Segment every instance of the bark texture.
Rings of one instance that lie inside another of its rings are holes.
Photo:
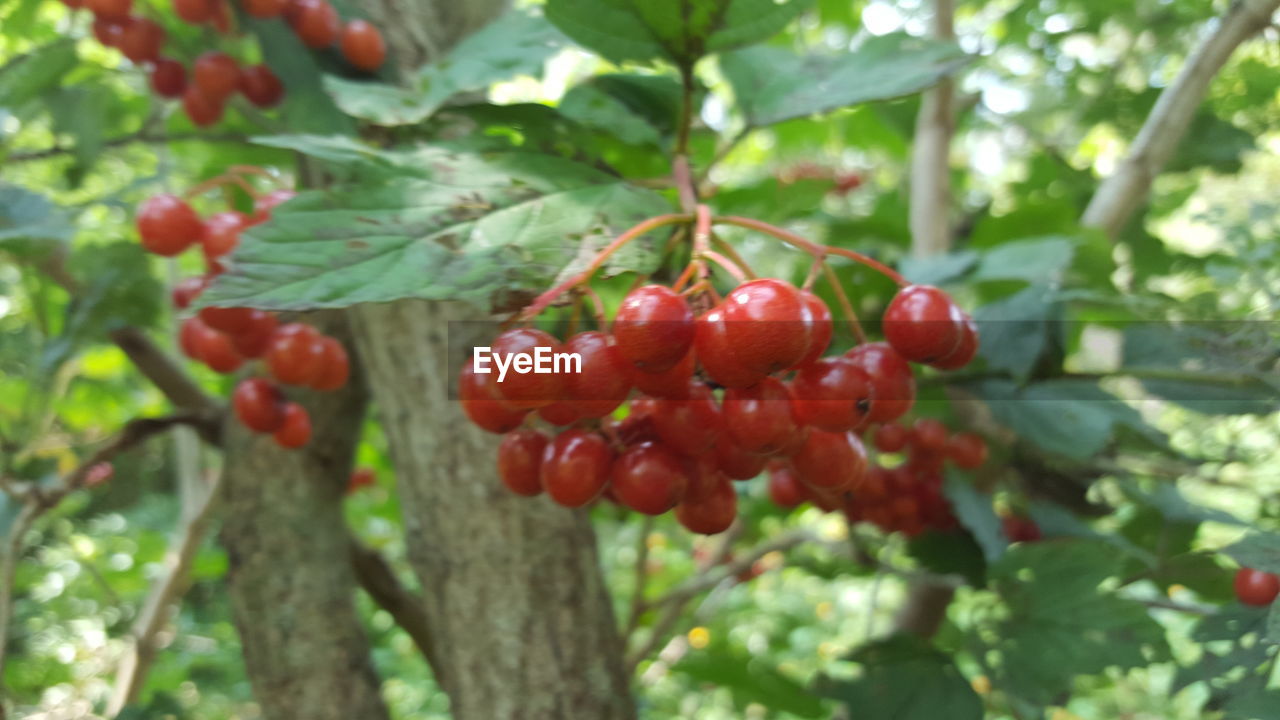
[[[427,618],[431,628],[433,666],[457,720],[605,720],[635,717],[623,663],[623,648],[599,566],[593,529],[585,512],[563,509],[544,499],[522,498],[506,491],[495,477],[497,437],[470,426],[449,394],[451,351],[458,361],[470,354],[472,345],[490,338],[448,332],[449,320],[475,320],[475,311],[460,305],[405,301],[360,307],[353,310],[359,345],[397,469],[410,561],[425,590]]]
[[[223,483],[225,519],[220,537],[229,554],[229,588],[234,617],[240,634],[248,674],[264,716],[270,720],[375,720],[388,717],[370,659],[369,646],[354,606],[355,579],[349,560],[348,538],[341,507],[366,406],[366,391],[353,361],[352,380],[345,389],[334,393],[291,392],[309,411],[314,428],[311,442],[301,450],[281,450],[269,435],[253,434],[232,418],[225,427],[226,456]],[[308,320],[351,346],[342,314],[329,314]]]

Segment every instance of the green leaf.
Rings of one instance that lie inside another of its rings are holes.
[[[856,104],[891,99],[921,92],[972,61],[957,45],[896,33],[868,39],[861,47],[851,53],[797,55],[786,49],[769,46],[756,47],[726,55],[720,59],[721,68],[732,87],[738,104],[751,126],[760,126],[822,113]]]
[[[744,708],[751,703],[757,703],[775,711],[788,713],[806,718],[830,717],[822,702],[797,682],[748,653],[718,641],[701,650],[688,652],[671,670],[686,675],[695,681],[709,684],[729,690],[739,708]]]
[[[1046,287],[1036,285],[1024,289],[1008,297],[978,308],[973,315],[980,336],[979,353],[991,368],[1007,370],[1016,380],[1025,381],[1037,365],[1050,343],[1051,320],[1059,314],[1053,291]]]
[[[339,134],[355,134],[355,124],[343,114],[324,90],[321,80],[322,69],[317,55],[306,48],[287,25],[277,20],[262,20],[246,16],[245,20],[249,28],[258,36],[264,62],[277,74],[287,91],[278,111],[281,123],[294,133]]]
[[[899,264],[899,271],[909,281],[915,284],[942,285],[957,280],[965,275],[978,263],[979,257],[977,253],[969,250],[955,252],[921,258],[915,257],[907,257]]]
[[[690,66],[705,54],[725,51],[762,41],[779,32],[812,4],[812,0],[547,0],[546,17],[577,43],[616,63],[668,59],[679,65]]]
[[[1155,563],[1155,556],[1118,533],[1101,533],[1061,506],[1053,503],[1032,499],[1027,504],[1027,512],[1046,538],[1067,537],[1099,539],[1110,543],[1126,553],[1135,557],[1150,567]]]
[[[102,149],[104,141],[103,120],[112,97],[110,88],[94,85],[83,85],[60,89],[49,96],[48,102],[55,132],[72,137],[74,155],[79,166],[86,168],[90,166]]]
[[[977,383],[969,386],[986,401],[998,421],[1047,452],[1079,460],[1087,459],[1104,449],[1112,437],[1113,426],[1118,422],[1141,422],[1130,414],[1135,411],[1088,381],[1052,381],[1020,388],[1010,381],[994,380]]]
[[[0,184],[0,251],[11,253],[24,258],[37,259],[51,253],[68,244],[74,235],[75,229],[70,219],[62,209],[57,207],[45,196],[12,185]]]
[[[1255,323],[1232,323],[1216,322],[1172,324],[1142,322],[1125,327],[1123,339],[1123,364],[1126,369],[1174,369],[1180,377],[1140,377],[1144,388],[1155,395],[1195,411],[1208,414],[1266,414],[1275,411],[1280,404],[1280,387],[1267,382],[1267,378],[1255,370],[1267,360],[1261,350],[1267,346],[1266,330]]]
[[[908,544],[908,552],[923,568],[938,574],[959,574],[977,588],[985,585],[986,562],[983,555],[983,551],[970,532],[944,531],[928,530],[909,539]]]
[[[1223,552],[1242,566],[1267,572],[1280,574],[1280,534],[1257,532],[1252,532],[1240,540],[1223,549]]]
[[[661,133],[644,119],[634,114],[621,101],[592,85],[579,85],[570,90],[564,97],[558,107],[561,114],[585,127],[609,132],[624,142],[637,145],[659,145],[663,139]]]
[[[989,563],[996,561],[1010,545],[1004,533],[1001,520],[995,512],[991,496],[980,492],[973,487],[972,483],[957,473],[949,472],[944,487],[944,494],[951,501],[952,509],[961,525],[970,531],[981,548],[985,559]]]
[[[520,153],[498,153],[485,156],[434,152],[419,170],[431,178],[405,175],[306,192],[281,207],[269,222],[246,232],[231,259],[231,271],[221,276],[200,300],[212,305],[244,305],[276,309],[311,309],[408,298],[465,301],[495,307],[509,301],[513,294],[542,290],[573,260],[584,243],[602,242],[638,221],[670,210],[666,201],[654,193],[633,187],[599,171],[554,157]],[[652,270],[657,261],[656,251],[644,239],[636,241],[628,269]]]
[[[1053,703],[1058,694],[1069,689],[1077,676],[1100,673],[1113,666],[1122,669],[1147,665],[1151,658],[1163,657],[1168,651],[1163,628],[1150,617],[1143,605],[1098,588],[1105,580],[1116,575],[1123,557],[1107,544],[1097,541],[1049,541],[1013,545],[999,561],[991,566],[989,574],[1009,612],[994,628],[990,648],[996,652],[998,684],[1025,700],[1042,707]]]
[[[454,96],[463,93],[485,90],[494,83],[522,75],[540,75],[544,62],[564,46],[564,38],[543,16],[512,10],[461,42],[443,59],[426,65],[418,72],[408,88],[379,83],[354,81],[330,75],[324,78],[324,86],[341,109],[351,116],[386,126],[409,125],[422,122]]]
[[[852,680],[820,679],[818,690],[823,696],[842,701],[853,711],[851,716],[864,720],[932,720],[943,717],[953,720],[978,720],[983,717],[983,702],[947,655],[932,647],[927,641],[911,635],[899,634],[860,647],[849,659],[862,667],[861,675]]]
[[[972,279],[976,281],[997,280],[1024,280],[1031,283],[1049,284],[1058,282],[1071,264],[1077,242],[1071,238],[1060,236],[1047,237],[1002,243],[985,252],[979,266]]]
[[[1145,490],[1135,481],[1124,479],[1117,481],[1126,495],[1138,503],[1152,507],[1167,520],[1199,524],[1208,521],[1234,525],[1244,525],[1244,522],[1232,515],[1223,511],[1194,504],[1187,500],[1178,490],[1174,484],[1167,482],[1154,482],[1150,484],[1151,490]]]
[[[74,39],[64,39],[40,47],[30,52],[16,57],[0,68],[0,107],[14,110],[48,91],[61,85],[66,75],[76,66],[78,61]]]

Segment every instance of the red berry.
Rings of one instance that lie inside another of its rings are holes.
[[[290,23],[303,44],[312,49],[328,48],[336,42],[341,31],[341,20],[335,9],[325,0],[300,0],[296,10],[290,19]]]
[[[542,493],[540,474],[543,456],[549,440],[545,435],[535,430],[523,429],[507,433],[499,446],[497,462],[500,479],[507,488],[516,494],[529,497]]]
[[[118,47],[123,39],[124,33],[128,23],[127,19],[112,19],[104,17],[96,17],[92,25],[92,31],[96,39],[103,45],[107,47]]]
[[[502,333],[493,341],[488,369],[499,395],[514,407],[533,409],[561,400],[565,379],[562,368],[556,368],[557,356],[565,351],[560,342],[546,332],[531,328],[513,328]],[[505,365],[507,369],[504,376],[500,369]]]
[[[837,433],[811,430],[804,445],[792,460],[798,476],[808,487],[829,490],[848,490],[861,483],[866,473],[867,463],[865,450],[857,436],[851,433]]]
[[[691,349],[676,365],[665,371],[654,373],[643,371],[628,362],[626,366],[629,379],[636,389],[645,394],[660,398],[681,399],[687,396],[695,366],[695,354]]]
[[[181,253],[199,239],[203,231],[203,225],[194,210],[183,200],[172,194],[160,194],[147,199],[137,212],[137,225],[143,247],[150,252],[164,256],[173,256]]]
[[[205,307],[198,312],[199,316],[204,323],[214,329],[232,335],[237,335],[249,331],[254,325],[256,318],[252,309],[241,307]]]
[[[266,194],[255,200],[254,208],[255,212],[253,219],[253,225],[262,222],[269,218],[273,210],[278,206],[295,197],[297,193],[292,190],[286,189],[277,189]]]
[[[370,468],[358,468],[351,473],[346,491],[349,495],[363,487],[372,486],[376,484],[376,473]]]
[[[266,362],[273,376],[282,383],[296,385],[310,385],[323,373],[326,350],[319,333],[311,326],[304,323],[290,323],[279,328],[273,336],[266,355]]]
[[[295,449],[304,446],[310,440],[312,431],[310,417],[306,410],[296,403],[290,402],[285,405],[284,412],[284,421],[280,428],[272,435],[277,444],[286,449]]]
[[[707,451],[720,438],[724,425],[720,410],[710,389],[703,383],[691,380],[689,393],[686,399],[680,400],[665,399],[653,401],[650,417],[657,434],[668,447],[684,455],[695,457]]]
[[[811,317],[798,291],[790,283],[770,278],[762,278],[745,283],[734,289],[725,299],[723,304],[728,340],[736,350],[738,362],[749,370],[766,373],[782,370],[797,365],[809,350]]]
[[[386,46],[380,31],[373,25],[363,20],[352,20],[342,29],[341,50],[347,61],[357,68],[368,71],[375,71],[383,64],[386,54]]]
[[[968,469],[978,468],[985,463],[987,456],[987,446],[982,437],[972,433],[960,433],[951,437],[946,448],[948,455],[958,467]]]
[[[259,358],[266,354],[278,325],[278,320],[273,313],[257,310],[252,310],[245,330],[231,336],[231,341],[233,346],[239,354],[246,358]]]
[[[544,406],[537,410],[537,415],[550,424],[558,426],[568,426],[583,418],[576,404],[565,401],[561,401]]]
[[[240,77],[240,69],[235,60],[225,53],[211,50],[199,56],[193,64],[193,82],[205,97],[222,101],[235,92],[239,85]]]
[[[949,432],[944,424],[933,418],[919,418],[911,428],[909,441],[913,449],[924,453],[939,454],[945,452],[948,440]]]
[[[612,450],[600,435],[586,430],[572,429],[560,433],[545,449],[540,475],[542,487],[555,502],[567,507],[580,507],[595,499],[603,491],[608,479],[613,456]]]
[[[924,363],[934,362],[951,354],[960,343],[963,333],[963,316],[947,294],[935,287],[923,285],[911,285],[901,289],[890,303],[883,316],[883,332],[890,345],[907,360]]]
[[[132,6],[132,0],[86,0],[85,6],[98,18],[113,20],[123,20],[129,17]]]
[[[715,382],[726,388],[741,388],[756,384],[766,376],[767,372],[748,368],[741,362],[737,352],[737,348],[730,340],[723,306],[719,306],[700,316],[696,322],[695,347],[697,358],[706,374]]]
[[[459,375],[458,397],[464,412],[471,421],[480,428],[493,433],[504,433],[519,427],[528,411],[515,409],[499,397],[494,389],[489,375],[478,375],[473,372],[471,363],[465,363]]]
[[[632,387],[627,372],[628,365],[609,336],[599,331],[590,331],[573,335],[564,346],[564,352],[578,355],[580,359],[580,372],[566,374],[563,380],[563,396],[583,418],[599,418],[610,414],[625,401]]]
[[[169,98],[182,97],[187,85],[185,68],[180,62],[166,58],[161,58],[156,60],[150,74],[150,83],[153,90],[159,96]]]
[[[613,331],[621,355],[641,370],[652,373],[659,373],[673,368],[685,357],[693,343],[694,333],[693,315],[683,297],[666,287],[657,285],[645,285],[627,294],[615,317]]]
[[[1018,516],[1007,516],[1002,519],[1002,528],[1007,538],[1012,542],[1036,542],[1042,538],[1042,533],[1039,527],[1032,519]]]
[[[191,317],[184,320],[181,324],[178,338],[179,346],[185,356],[194,360],[203,361],[201,354],[205,341],[205,335],[212,333],[216,335],[216,331],[209,328],[197,317]]]
[[[767,457],[745,450],[727,438],[723,438],[714,445],[715,456],[718,467],[727,477],[737,480],[749,480],[759,475],[767,463]]]
[[[165,31],[160,25],[146,18],[133,18],[124,28],[120,38],[118,47],[125,56],[134,63],[140,63],[152,61],[157,59],[165,39]]]
[[[737,503],[737,496],[731,482],[721,475],[708,490],[696,497],[688,497],[677,506],[675,512],[677,520],[687,529],[696,533],[710,535],[723,532],[731,526],[736,517]]]
[[[199,356],[208,367],[221,374],[230,374],[239,369],[245,360],[235,349],[229,337],[225,334],[205,326],[209,332],[200,335],[201,345],[199,351]]]
[[[886,423],[877,428],[873,437],[873,443],[879,451],[887,453],[895,453],[900,451],[907,445],[909,438],[909,431],[901,425],[894,423]]]
[[[975,356],[979,345],[977,329],[973,320],[968,314],[963,314],[962,336],[960,342],[950,354],[931,363],[931,366],[939,369],[952,370],[961,368],[969,364]]]
[[[1266,606],[1271,604],[1280,593],[1280,576],[1262,571],[1249,568],[1241,568],[1236,574],[1234,580],[1234,589],[1238,600],[1243,604],[1255,606]]]
[[[886,343],[878,342],[860,345],[847,352],[846,356],[867,373],[872,383],[874,402],[868,417],[868,421],[882,423],[894,421],[909,411],[915,402],[915,386],[913,372],[908,362]]]
[[[173,0],[174,13],[182,20],[190,24],[200,24],[211,21],[217,12],[217,0]]]
[[[852,360],[843,356],[820,359],[801,368],[791,384],[796,414],[799,421],[822,430],[837,432],[864,429],[869,423],[869,417],[874,405],[874,389],[869,375]]]
[[[186,309],[203,291],[207,286],[210,280],[206,275],[185,278],[174,285],[171,291],[172,302],[177,309]]]
[[[777,506],[788,509],[797,507],[808,499],[808,493],[797,477],[793,468],[784,464],[772,464],[769,469],[769,482],[768,489],[770,498]]]
[[[243,69],[239,78],[239,90],[252,104],[260,108],[269,108],[278,104],[284,95],[284,86],[274,72],[265,65],[256,65]]]
[[[754,385],[746,388],[732,388],[725,391],[723,403],[724,424],[732,441],[746,451],[763,454],[775,453],[785,447],[792,436],[796,433],[798,425],[790,392],[786,385],[776,379],[769,377]]]
[[[682,499],[689,481],[683,461],[660,444],[645,443],[628,449],[613,462],[610,478],[610,487],[618,502],[638,512],[650,515],[659,515],[672,509]]]
[[[284,12],[285,4],[285,0],[243,0],[242,7],[248,15],[258,18],[272,18],[280,16]]]
[[[310,386],[314,389],[320,391],[334,391],[340,389],[348,382],[350,371],[350,360],[348,354],[340,341],[332,337],[324,336],[320,339],[324,346],[323,369]]]
[[[248,222],[248,218],[242,213],[234,211],[226,211],[211,215],[205,222],[201,240],[203,254],[208,262],[224,256],[231,252],[239,242],[239,234]]]
[[[255,377],[242,380],[236,386],[232,396],[232,404],[238,418],[249,429],[263,433],[274,433],[286,423],[286,401],[279,388],[267,380]]]
[[[187,87],[182,96],[182,101],[184,110],[191,122],[198,127],[207,127],[216,123],[221,119],[225,108],[223,99],[209,98],[196,86],[192,84]]]
[[[808,348],[797,367],[801,367],[815,361],[823,356],[829,346],[833,333],[833,325],[832,316],[828,307],[824,301],[815,294],[807,290],[800,290],[799,293],[806,312],[806,321],[809,333],[809,343]]]

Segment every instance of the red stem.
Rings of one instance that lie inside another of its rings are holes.
[[[703,257],[714,262],[728,273],[740,284],[745,283],[748,279],[744,271],[728,258],[714,251],[708,250],[703,252]]]
[[[822,245],[808,240],[798,235],[768,223],[754,219],[737,216],[720,216],[713,219],[717,222],[752,229],[767,234],[804,250],[816,258],[823,258],[828,255],[838,255],[853,260],[887,276],[901,287],[909,284],[900,274],[883,264],[861,253],[843,248]]]
[[[748,279],[754,279],[758,276],[750,266],[731,244],[713,232],[711,236],[712,243],[741,269],[742,269]]]
[[[605,306],[601,298],[596,291],[588,284],[584,284],[579,287],[579,291],[583,294],[590,300],[598,329],[603,332],[608,332],[609,328],[609,323]]]
[[[851,330],[859,344],[865,344],[867,340],[865,333],[849,299],[833,269],[825,261],[820,261],[821,268],[836,297],[842,311],[845,315]]]

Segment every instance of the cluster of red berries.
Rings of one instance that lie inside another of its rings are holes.
[[[311,439],[311,420],[303,407],[286,399],[278,383],[308,387],[318,391],[335,391],[346,384],[349,373],[349,357],[341,343],[304,323],[281,324],[274,313],[245,307],[205,307],[182,321],[178,339],[182,353],[221,374],[236,373],[247,360],[262,359],[275,382],[257,377],[242,380],[233,392],[233,405],[238,418],[253,431],[272,434],[278,444],[289,449],[303,446]],[[170,258],[199,243],[206,262],[207,274],[182,280],[172,289],[173,304],[180,310],[188,308],[215,276],[224,271],[223,258],[237,246],[242,230],[268,219],[274,207],[293,196],[292,190],[276,190],[257,199],[253,216],[232,210],[216,213],[203,220],[185,200],[172,194],[155,195],[144,202],[136,217],[143,248]]]
[[[1270,573],[1250,568],[1240,568],[1233,579],[1234,590],[1238,600],[1244,604],[1254,606],[1267,606],[1272,604],[1280,594],[1280,576]]]
[[[502,380],[467,363],[460,372],[458,396],[469,419],[484,430],[506,434],[497,458],[502,482],[521,496],[546,493],[562,506],[579,507],[603,496],[638,512],[655,515],[674,509],[678,521],[694,532],[712,534],[726,530],[736,517],[736,493],[729,481],[755,478],[772,459],[784,461],[806,490],[834,497],[859,489],[868,478],[868,459],[860,434],[876,423],[889,423],[906,413],[914,403],[915,387],[909,360],[950,368],[964,366],[976,353],[977,339],[973,324],[940,289],[907,285],[892,301],[883,318],[887,342],[864,343],[841,355],[824,357],[833,333],[832,313],[818,296],[780,280],[765,278],[743,282],[715,306],[696,317],[684,296],[664,286],[646,285],[631,292],[619,307],[610,334],[596,330],[576,334],[563,343],[542,330],[522,327],[504,331],[493,341],[493,358],[554,357],[564,353],[581,361],[575,372],[513,373]],[[524,424],[533,411],[549,425],[567,427],[553,438]],[[611,417],[635,389],[639,391],[620,422]]]
[[[133,0],[62,0],[71,9],[86,7],[94,14],[93,34],[104,46],[118,48],[131,62],[149,67],[150,86],[159,97],[182,99],[183,108],[192,123],[203,128],[221,120],[227,100],[238,91],[256,107],[267,108],[277,105],[284,96],[284,84],[266,64],[242,67],[228,54],[217,51],[204,52],[192,63],[190,83],[183,62],[162,55],[167,33],[155,20],[133,14]],[[348,63],[364,71],[376,71],[386,59],[386,46],[380,31],[367,21],[356,19],[344,24],[334,8],[327,0],[240,0],[243,12],[257,18],[283,17],[307,48],[322,49],[338,44]],[[175,15],[192,25],[212,24],[219,33],[231,33],[233,15],[226,0],[173,0]]]

